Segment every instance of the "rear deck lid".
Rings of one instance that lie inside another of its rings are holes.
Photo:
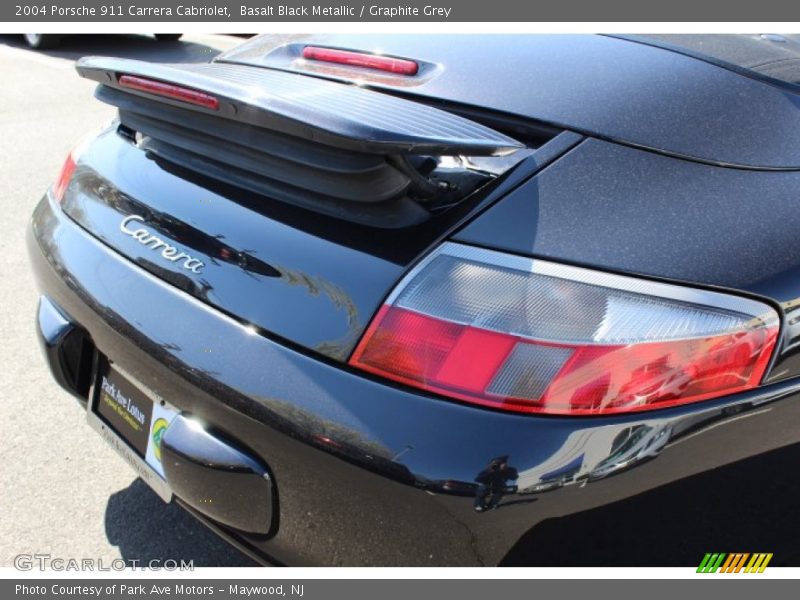
[[[211,69],[158,66],[105,59],[80,62],[79,71],[100,82],[96,96],[119,107],[120,119],[75,157],[74,173],[62,194],[62,209],[82,227],[143,268],[265,335],[344,361],[386,295],[414,261],[467,218],[510,191],[581,138],[569,132],[521,142],[482,123],[421,104],[318,79],[239,66],[213,65]],[[334,104],[341,92],[349,102]],[[380,105],[389,112],[373,112]]]
[[[800,169],[800,96],[795,88],[776,86],[682,53],[622,39],[585,35],[318,35],[260,36],[218,57],[221,62],[255,65],[267,68],[301,72],[338,80],[357,81],[373,89],[388,90],[411,97],[455,105],[476,107],[543,122],[606,139],[705,162],[762,169]],[[304,59],[302,50],[308,45],[360,51],[416,61],[421,67],[414,76],[401,76]],[[759,39],[761,46],[775,43]]]

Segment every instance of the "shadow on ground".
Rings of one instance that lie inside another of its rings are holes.
[[[129,487],[110,496],[105,514],[105,524],[106,536],[111,544],[118,547],[122,558],[130,565],[136,560],[138,565],[144,565],[154,560],[193,561],[194,567],[225,567],[258,566],[255,562],[222,540],[186,511],[174,502],[167,505],[140,479],[136,479]]]
[[[0,44],[39,53],[43,55],[73,61],[84,56],[95,55],[110,56],[157,62],[191,63],[198,62],[208,62],[221,52],[216,48],[192,41],[157,41],[153,36],[120,34],[108,35],[70,35],[63,38],[58,48],[50,50],[33,50],[28,47],[22,35],[0,35]]]

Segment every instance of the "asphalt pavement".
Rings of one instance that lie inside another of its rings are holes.
[[[37,52],[27,49],[21,36],[4,35],[0,39],[0,272],[0,497],[0,566],[13,566],[15,556],[22,554],[49,554],[55,558],[91,558],[109,564],[115,559],[145,562],[168,559],[193,561],[195,566],[241,566],[254,564],[175,504],[165,505],[86,424],[83,409],[51,380],[34,337],[34,315],[37,298],[25,251],[25,230],[34,207],[54,178],[70,148],[86,133],[100,128],[114,117],[114,109],[93,99],[94,84],[78,77],[73,68],[74,59],[87,55],[108,55],[164,62],[203,62],[243,41],[239,37],[216,35],[188,35],[178,42],[158,42],[150,36],[99,35],[66,37],[58,50]]]

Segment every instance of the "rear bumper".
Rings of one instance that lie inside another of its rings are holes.
[[[800,382],[784,382],[747,394],[687,407],[623,417],[564,419],[505,414],[418,395],[377,381],[253,333],[247,327],[147,273],[80,229],[45,197],[36,210],[28,239],[30,257],[41,294],[60,309],[65,321],[39,325],[48,361],[60,383],[69,389],[69,379],[58,376],[64,329],[79,331],[96,348],[185,413],[207,422],[268,466],[275,489],[274,525],[268,534],[248,534],[217,523],[210,524],[263,561],[299,565],[490,565],[504,563],[561,564],[692,564],[724,540],[715,533],[736,530],[736,523],[724,522],[718,504],[705,505],[723,465],[743,466],[748,490],[783,476],[786,448],[800,442]],[[519,477],[480,486],[475,478],[496,458],[505,456]],[[663,545],[666,535],[683,539],[668,556],[636,551]],[[709,524],[692,542],[684,531],[663,528],[674,521],[697,531],[697,522]],[[761,532],[755,543],[768,550],[770,532]],[[755,490],[753,497],[775,507],[774,499]],[[731,539],[740,549],[749,543],[743,535]],[[597,539],[607,530],[614,538]],[[196,499],[179,498],[191,506]]]

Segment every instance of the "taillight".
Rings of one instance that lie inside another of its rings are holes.
[[[669,407],[757,388],[769,363],[779,329],[778,313],[767,305],[747,298],[600,272],[446,242],[403,279],[376,316],[349,361],[352,366],[386,378],[463,401],[518,412],[582,415],[607,414]]]
[[[415,61],[368,53],[350,51],[312,46],[305,46],[301,55],[305,59],[383,71],[408,76],[415,75],[418,71],[418,65]]]
[[[118,82],[121,87],[135,90],[189,104],[200,106],[215,111],[219,109],[219,100],[214,96],[198,90],[147,78],[129,75],[119,75]]]
[[[76,165],[75,151],[71,151],[63,163],[58,176],[52,187],[52,194],[57,203],[61,203],[65,192],[74,172]]]

